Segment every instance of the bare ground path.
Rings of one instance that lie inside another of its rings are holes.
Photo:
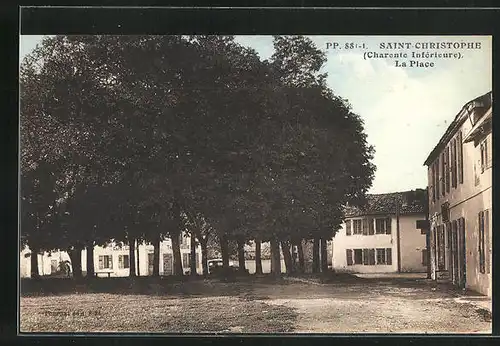
[[[103,292],[99,289],[90,289],[75,286],[73,291],[39,295],[23,294],[21,301],[21,332],[123,332],[224,333],[286,333],[290,332],[319,333],[491,333],[491,314],[474,304],[474,300],[485,301],[484,297],[479,296],[471,297],[457,292],[444,285],[433,286],[424,280],[372,278],[321,282],[313,279],[289,279],[273,282],[258,280],[246,280],[239,282],[222,282],[214,280],[201,280],[193,282],[143,285],[117,293]]]

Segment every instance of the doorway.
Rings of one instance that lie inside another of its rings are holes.
[[[457,285],[461,288],[465,288],[466,282],[466,247],[465,224],[465,218],[459,218],[457,225],[457,243],[458,253],[457,251],[458,262],[457,269],[458,267],[457,281]]]
[[[457,221],[453,221],[451,231],[451,275],[452,281],[454,285],[459,285],[459,258],[458,232]]]

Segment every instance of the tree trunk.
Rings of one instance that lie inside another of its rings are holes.
[[[297,249],[299,264],[299,270],[301,273],[305,273],[305,262],[303,248],[302,244],[302,240],[301,240],[297,242]]]
[[[40,277],[38,265],[38,255],[39,249],[38,249],[34,247],[31,250],[30,260],[31,266],[31,271],[30,269],[31,278],[35,279],[39,279]]]
[[[182,260],[181,256],[180,245],[180,233],[171,236],[172,247],[173,253],[174,270],[173,274],[177,276],[182,276],[183,274]]]
[[[221,254],[223,263],[223,267],[226,272],[229,268],[229,246],[227,238],[224,234],[220,238]]]
[[[280,256],[279,243],[277,239],[276,238],[272,238],[270,242],[271,246],[271,273],[275,275],[281,275],[281,263]]]
[[[75,246],[73,250],[69,251],[69,254],[74,278],[81,278],[83,277],[82,272],[82,266],[81,255],[82,247],[79,246]]]
[[[191,276],[195,276],[197,275],[197,271],[196,252],[196,238],[194,234],[191,234],[190,241],[191,252],[190,253],[190,274]]]
[[[141,242],[137,241],[136,252],[136,256],[137,276],[138,276],[142,275],[140,273],[140,243]]]
[[[282,251],[285,264],[286,272],[289,275],[293,273],[293,265],[292,258],[290,250],[290,243],[287,241],[281,241],[281,249]]]
[[[155,277],[159,277],[160,267],[159,263],[160,261],[160,254],[161,238],[159,234],[155,237],[154,244],[153,263],[153,276]]]
[[[261,250],[261,240],[259,239],[255,239],[255,260],[256,274],[261,274],[263,273],[262,269]]]
[[[239,269],[241,272],[242,273],[246,273],[245,258],[244,246],[244,242],[242,239],[238,239],[237,244],[238,253]]]
[[[128,241],[129,243],[129,260],[130,264],[129,271],[129,277],[135,277],[136,275],[136,262],[135,258],[136,253],[135,248],[135,238],[132,238],[130,236]]]
[[[319,273],[320,269],[320,243],[319,245],[320,242],[318,238],[314,238],[313,245],[313,259],[312,272],[315,273]]]
[[[86,277],[89,278],[93,278],[95,275],[94,254],[94,241],[90,241],[87,245],[86,250],[87,250],[86,255],[86,262],[87,272]]]
[[[321,249],[320,247],[321,263],[321,272],[326,273],[328,270],[328,263],[327,258],[328,254],[327,247],[327,241],[325,238],[321,238],[323,239],[320,239]]]
[[[182,234],[181,209],[178,202],[177,191],[174,191],[175,199],[172,205],[172,210],[174,221],[174,230],[171,236],[173,254],[174,266],[174,275],[179,276],[183,276],[183,270],[181,254],[180,247],[180,238]]]
[[[208,267],[208,250],[207,248],[208,238],[204,238],[206,239],[200,239],[201,250],[202,256],[202,261],[203,275],[206,276],[209,274]]]

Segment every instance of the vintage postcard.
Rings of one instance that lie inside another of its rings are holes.
[[[278,333],[485,334],[492,333],[492,36],[248,35],[20,35],[20,162],[19,333],[49,333],[274,334]]]

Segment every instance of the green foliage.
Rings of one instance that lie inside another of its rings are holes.
[[[325,86],[326,75],[320,72],[327,57],[308,39],[299,36],[275,38],[275,52],[270,61],[261,61],[255,51],[237,45],[230,36],[59,36],[47,39],[21,65],[21,112],[22,226],[23,242],[36,242],[47,249],[67,248],[93,240],[100,244],[112,239],[125,242],[130,238],[151,241],[157,237],[176,236],[186,228],[200,239],[209,241],[226,236],[229,240],[261,238],[264,242],[274,236],[288,240],[334,235],[342,220],[342,205],[361,203],[373,179],[373,148],[367,143],[361,118],[352,112],[348,104]]]

